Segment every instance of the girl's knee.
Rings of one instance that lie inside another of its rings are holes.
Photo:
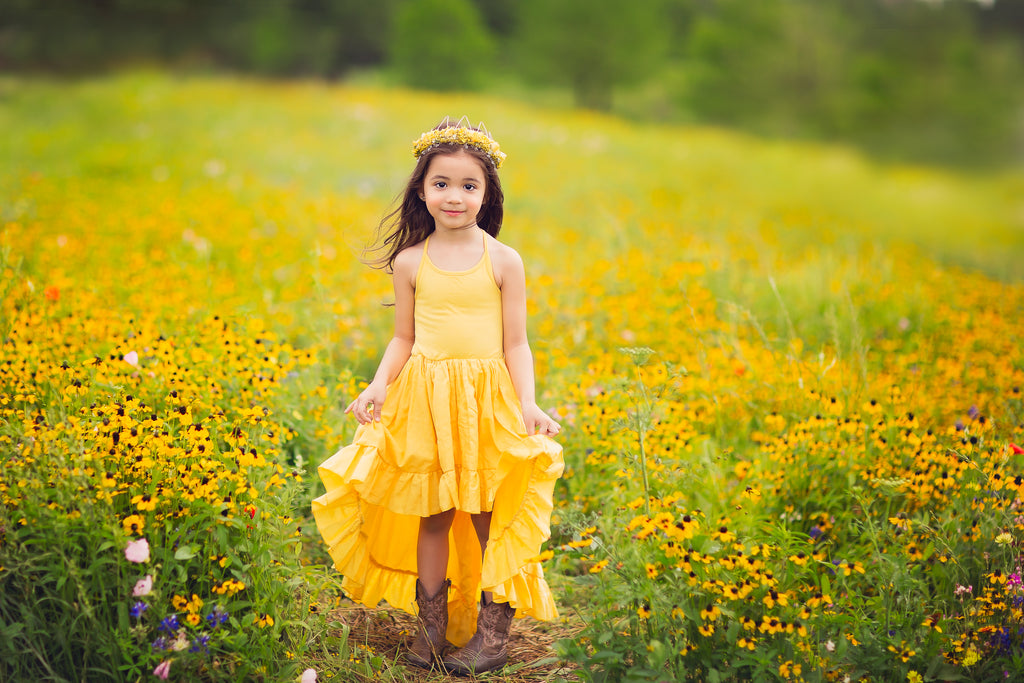
[[[451,510],[420,519],[420,531],[429,534],[434,534],[447,533],[451,527],[454,516],[454,510]]]

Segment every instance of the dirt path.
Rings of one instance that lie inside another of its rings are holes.
[[[411,640],[416,618],[406,613],[386,606],[371,610],[347,601],[330,613],[332,619],[350,627],[349,642],[353,645],[366,648],[384,660],[383,670],[375,680],[410,681],[427,683],[454,680],[475,680],[471,678],[461,678],[434,671],[425,671],[404,665],[403,659],[406,646]],[[509,643],[509,663],[503,670],[481,676],[488,681],[518,683],[565,680],[571,677],[571,670],[558,662],[555,657],[553,643],[560,638],[573,637],[577,629],[562,623],[539,622],[530,618],[513,620]]]

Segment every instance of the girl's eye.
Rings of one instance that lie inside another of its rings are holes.
[[[439,181],[435,183],[435,187],[439,189],[444,189],[446,186],[446,182],[445,184],[443,181]]]
[[[465,186],[464,184],[464,189],[468,191],[472,191],[476,189],[476,186],[472,184],[466,184]]]

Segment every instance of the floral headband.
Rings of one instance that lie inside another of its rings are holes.
[[[455,126],[449,125],[449,118],[445,117],[438,127],[422,134],[413,146],[413,154],[417,159],[430,149],[441,144],[449,143],[476,148],[488,155],[496,169],[500,167],[507,155],[501,151],[497,142],[493,140],[483,123],[478,124],[478,130],[469,127],[468,119],[464,116]]]

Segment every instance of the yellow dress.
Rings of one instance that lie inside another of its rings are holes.
[[[466,271],[442,271],[430,261],[425,245],[416,279],[414,312],[415,341],[410,358],[388,390],[380,421],[359,426],[352,443],[325,461],[318,470],[327,492],[313,501],[313,515],[337,569],[343,574],[343,588],[353,600],[374,607],[382,600],[415,615],[416,545],[420,518],[455,508],[456,512],[449,538],[449,641],[463,646],[474,633],[480,590],[490,590],[497,602],[509,602],[520,614],[547,621],[557,616],[555,604],[536,556],[548,536],[554,483],[563,471],[562,447],[547,437],[526,433],[519,402],[503,357],[501,295],[494,279],[485,236],[483,258]],[[482,559],[470,514],[492,511],[486,557]]]

